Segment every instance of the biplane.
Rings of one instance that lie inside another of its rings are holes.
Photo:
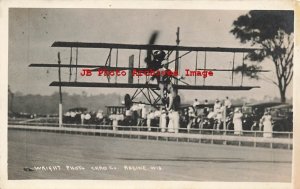
[[[61,87],[89,87],[112,88],[131,88],[135,89],[134,95],[125,94],[125,106],[129,108],[135,102],[134,99],[140,94],[144,96],[148,102],[144,102],[156,108],[167,103],[164,99],[164,90],[174,90],[177,94],[178,90],[249,90],[253,88],[259,88],[259,86],[247,86],[243,85],[243,73],[248,70],[242,70],[242,82],[238,85],[234,85],[233,82],[235,69],[234,60],[231,69],[211,69],[206,67],[206,52],[232,53],[233,57],[239,53],[245,54],[259,49],[251,48],[239,48],[217,47],[202,47],[180,46],[179,33],[179,27],[177,33],[176,45],[156,45],[155,42],[159,32],[154,32],[151,36],[148,44],[130,44],[108,43],[73,42],[57,41],[52,44],[52,47],[61,48],[69,48],[71,52],[70,64],[61,64],[60,55],[58,51],[58,64],[30,64],[30,67],[57,67],[59,74],[59,80],[51,82],[49,86],[58,86],[61,92]],[[232,75],[232,83],[229,85],[209,85],[205,84],[205,77],[203,83],[196,83],[196,76],[193,84],[186,82],[184,77],[181,77],[179,68],[180,60],[188,54],[195,54],[194,70],[202,71],[225,72],[230,72]],[[87,82],[77,81],[77,69],[82,69],[86,68],[86,73],[99,72],[99,70],[114,71],[118,70],[127,71],[128,79],[127,83],[118,83],[116,75],[115,82],[111,82],[112,75],[107,74],[107,82]],[[88,49],[108,49],[108,54],[105,63],[102,64],[86,65],[78,63],[78,51],[83,48]],[[137,65],[135,65],[133,56],[129,57],[129,62],[128,66],[119,66],[119,50],[133,50],[138,51],[138,58]],[[132,75],[132,71],[144,71],[151,70],[155,73],[162,70],[166,72],[170,71],[178,73],[177,75],[163,75],[145,76],[147,80],[143,83],[140,82],[140,74],[135,80]],[[75,68],[76,73],[75,81],[61,81],[61,68],[68,68],[71,73],[71,68]],[[198,68],[198,52],[204,52],[205,56],[203,68]],[[73,49],[75,49],[75,63],[72,62],[72,57]],[[268,70],[250,70],[253,72],[264,72]],[[114,55],[115,62],[113,66],[112,59]],[[174,64],[172,69],[168,66]],[[145,57],[142,56],[144,52]]]

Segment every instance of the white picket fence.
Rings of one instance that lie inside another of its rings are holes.
[[[179,133],[160,132],[160,129],[157,127],[151,127],[151,132],[147,131],[149,127],[133,126],[117,126],[117,130],[112,130],[112,126],[106,125],[84,125],[66,124],[62,127],[60,127],[56,124],[48,124],[32,123],[28,124],[20,123],[9,123],[8,129],[13,130],[22,130],[31,131],[48,132],[68,134],[88,135],[99,136],[106,136],[128,138],[142,139],[151,140],[159,140],[181,142],[189,142],[208,143],[215,144],[216,142],[219,144],[224,144],[237,143],[233,145],[244,146],[250,146],[244,143],[249,143],[254,147],[266,147],[275,148],[275,145],[284,145],[286,149],[292,149],[293,141],[293,132],[272,132],[273,137],[269,138],[263,137],[263,131],[242,131],[243,135],[233,135],[233,130],[224,130],[202,129],[192,129],[188,131],[185,129],[181,129]],[[258,145],[263,144],[265,145]]]

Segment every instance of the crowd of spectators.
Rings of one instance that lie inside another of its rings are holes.
[[[79,111],[67,111],[64,115],[64,123],[75,123],[84,125],[87,124],[110,125],[112,126],[113,130],[118,130],[118,126],[143,126],[146,130],[151,131],[155,128],[158,128],[162,132],[189,132],[193,129],[204,129],[227,130],[232,130],[234,135],[242,135],[245,128],[245,116],[242,110],[242,107],[233,106],[229,97],[227,97],[221,100],[217,98],[214,103],[209,103],[208,100],[200,101],[196,98],[191,105],[187,105],[176,109],[177,110],[161,107],[163,108],[157,109],[141,103],[135,103],[128,109],[116,109],[105,115],[102,110],[95,112],[88,112],[87,110]],[[253,125],[250,129],[252,130],[256,124],[259,130],[264,131],[263,137],[272,137],[273,126],[272,121],[272,117],[269,111],[265,111],[262,116],[252,116],[253,121]],[[255,114],[256,109],[254,109],[252,114]]]

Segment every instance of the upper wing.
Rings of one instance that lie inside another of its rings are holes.
[[[222,52],[251,52],[255,50],[260,50],[256,48],[234,48],[214,47],[200,47],[182,46],[162,45],[152,45],[150,44],[146,45],[128,44],[108,43],[100,43],[80,42],[69,42],[57,41],[52,44],[52,47],[68,47],[89,48],[107,48],[124,49],[128,49],[149,50],[168,50],[172,51],[176,50],[181,51],[201,51]]]
[[[50,64],[36,63],[32,63],[34,64],[30,64],[29,67],[39,67],[56,68],[60,68],[58,67],[65,68],[95,68],[91,71],[98,71],[100,69],[104,69],[109,71],[118,70],[140,70],[138,71],[145,70],[149,70],[148,68],[128,67],[113,67],[109,66],[93,65],[89,65],[77,64],[79,65],[71,64]]]

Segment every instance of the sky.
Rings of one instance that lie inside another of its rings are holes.
[[[32,63],[57,63],[57,52],[61,53],[62,64],[70,64],[70,48],[56,48],[50,47],[54,41],[70,41],[116,43],[141,44],[147,44],[153,31],[160,31],[156,44],[163,45],[176,45],[176,29],[180,26],[180,46],[228,47],[250,47],[241,43],[229,32],[232,28],[233,21],[249,11],[197,10],[166,10],[102,9],[37,9],[15,8],[9,10],[9,52],[8,81],[12,92],[20,91],[24,94],[34,94],[49,95],[58,91],[58,87],[49,87],[50,82],[58,80],[57,68],[32,68],[27,66]],[[262,88],[246,91],[179,91],[186,98],[213,99],[228,96],[234,98],[244,96],[250,98],[261,99],[265,96],[280,97],[276,86],[264,80],[256,81],[245,79],[243,85],[258,85]],[[78,64],[95,64],[104,65],[108,54],[108,49],[79,49]],[[206,64],[208,68],[232,68],[233,53],[207,53]],[[133,92],[133,89],[75,88],[63,88],[63,92],[74,93],[81,93],[85,90],[88,94],[113,93],[123,94]],[[231,85],[231,73],[215,73],[214,77],[205,80],[207,85]],[[126,50],[119,50],[119,66],[128,66],[128,57],[133,53],[136,67],[138,63],[138,51]],[[188,69],[195,69],[196,53],[191,53],[180,60],[180,70]],[[261,63],[263,69],[272,70],[263,77],[275,79],[275,74],[272,62],[266,60]],[[106,77],[82,77],[78,76],[78,81],[106,82]],[[204,53],[198,52],[198,68],[203,68],[204,62]],[[63,69],[62,74],[64,82],[69,80],[69,69]],[[242,54],[236,54],[235,65],[242,65]],[[241,81],[241,75],[234,75],[234,84],[239,85]],[[289,99],[292,95],[292,83],[286,92]],[[112,51],[112,63],[115,63],[116,51]],[[118,78],[118,82],[127,82],[127,77]],[[188,82],[193,82],[195,78],[184,78]],[[202,84],[203,79],[197,78],[197,84]],[[72,70],[72,81],[76,71]],[[143,59],[141,57],[141,65],[145,66]],[[142,52],[143,58],[146,52]],[[73,53],[73,64],[75,58]]]

